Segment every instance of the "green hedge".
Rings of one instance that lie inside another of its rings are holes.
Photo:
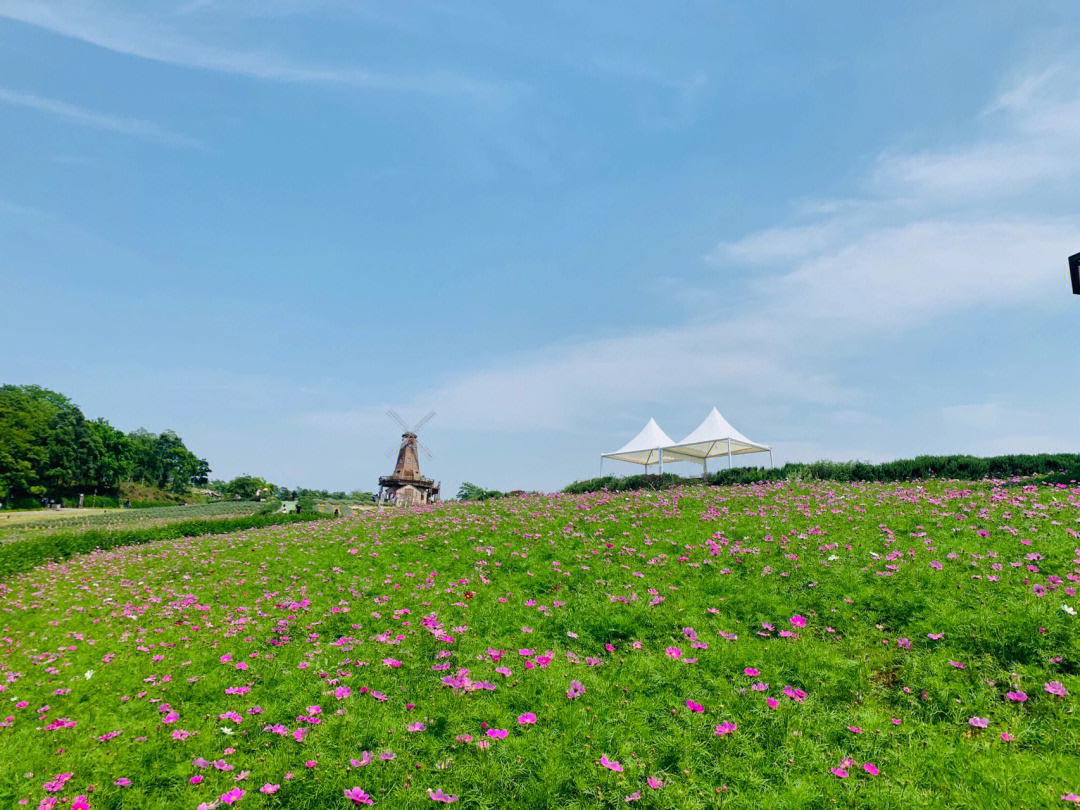
[[[31,539],[14,541],[0,546],[0,578],[29,570],[47,562],[60,560],[78,554],[155,541],[222,533],[261,527],[308,521],[318,519],[318,515],[252,515],[230,518],[177,521],[163,525],[125,530],[88,530],[80,532],[56,532]]]
[[[669,473],[662,475],[607,476],[572,483],[563,489],[564,493],[575,494],[602,490],[619,491],[638,489],[661,489],[681,484],[698,484],[727,485],[802,479],[813,480],[897,482],[941,478],[962,480],[1005,479],[1014,477],[1049,476],[1052,481],[1064,483],[1080,480],[1080,454],[1034,454],[1000,456],[984,458],[963,455],[925,456],[882,463],[817,461],[812,463],[790,463],[777,468],[739,467],[719,471],[710,475],[705,483],[701,478],[685,478]]]

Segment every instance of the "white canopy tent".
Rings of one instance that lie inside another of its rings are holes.
[[[728,456],[728,467],[731,467],[731,456],[750,453],[769,452],[771,467],[773,462],[772,447],[752,441],[733,428],[714,407],[702,423],[680,443],[667,446],[664,450],[681,461],[694,461],[702,463],[703,474],[707,474],[707,458]]]
[[[674,443],[658,425],[651,417],[645,427],[623,447],[612,453],[601,454],[601,474],[604,458],[644,465],[647,471],[649,466],[657,463],[662,474],[664,461],[675,461],[686,460],[663,450]]]

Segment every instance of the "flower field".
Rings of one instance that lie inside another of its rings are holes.
[[[452,803],[468,808],[733,807],[1065,807],[1080,799],[1080,616],[1080,489],[1042,484],[942,482],[923,485],[796,483],[515,498],[154,543],[78,557],[0,582],[0,807],[54,808],[426,808]]]

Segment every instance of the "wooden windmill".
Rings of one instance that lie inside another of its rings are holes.
[[[392,409],[386,412],[403,430],[401,442],[397,450],[397,460],[392,474],[379,479],[379,503],[391,502],[397,505],[406,506],[439,501],[440,485],[432,479],[423,477],[420,470],[419,451],[423,451],[429,460],[434,457],[418,438],[417,431],[429,422],[436,414],[432,410],[412,428]],[[393,457],[392,449],[387,452],[387,457]]]

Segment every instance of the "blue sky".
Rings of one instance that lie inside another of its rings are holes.
[[[371,489],[399,435],[386,407],[412,421],[434,408],[439,415],[421,435],[436,457],[426,468],[452,491],[464,479],[489,487],[551,489],[598,472],[598,453],[621,446],[652,416],[678,440],[715,405],[742,433],[775,446],[777,460],[880,459],[926,453],[1080,450],[1080,300],[1066,293],[1065,258],[1080,249],[1080,13],[1074,3],[821,4],[372,2],[256,0],[0,0],[0,381],[51,386],[122,428],[174,429],[224,477],[251,471],[288,485]]]

